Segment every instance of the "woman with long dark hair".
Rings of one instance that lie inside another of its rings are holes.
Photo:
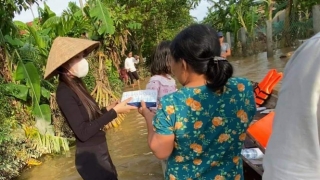
[[[98,42],[82,39],[63,37],[59,37],[54,40],[48,59],[44,78],[48,79],[55,75],[59,75],[59,84],[56,92],[57,102],[62,113],[75,135],[76,139],[76,152],[75,159],[76,169],[84,180],[117,180],[117,173],[110,156],[103,127],[117,117],[117,114],[128,112],[136,107],[126,105],[130,100],[130,98],[120,103],[114,103],[107,107],[100,109],[98,105],[91,96],[81,78],[85,77],[89,70],[89,66],[87,60],[83,58],[99,46]]]
[[[233,67],[225,58],[219,57],[221,53],[219,38],[216,31],[211,27],[204,25],[196,24],[188,27],[178,34],[171,43],[170,47],[171,55],[171,68],[172,72],[183,87],[176,92],[163,96],[158,107],[156,114],[147,109],[144,102],[139,111],[145,118],[148,129],[148,143],[155,156],[161,159],[168,159],[165,177],[166,180],[186,179],[244,180],[240,153],[246,136],[246,130],[253,118],[256,109],[252,85],[248,79],[232,77],[233,73]]]

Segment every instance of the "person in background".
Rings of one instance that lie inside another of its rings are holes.
[[[136,58],[132,57],[132,52],[129,52],[127,58],[125,60],[125,68],[127,71],[130,78],[130,81],[133,87],[134,87],[135,83],[134,85],[134,79],[136,80],[139,88],[140,90],[140,85],[139,78],[136,67],[135,68],[135,64],[138,64],[139,63],[139,59],[134,59]]]
[[[136,55],[134,55],[134,59],[139,62],[140,62],[140,56]],[[137,67],[136,66],[136,68],[137,68]]]
[[[224,42],[224,36],[222,32],[218,32],[219,39],[221,47],[221,54],[220,56],[224,58],[226,58],[230,56],[231,56],[231,51],[230,46],[229,44]]]
[[[157,90],[158,94],[157,101],[158,99],[158,103],[163,96],[171,93],[176,91],[176,84],[175,80],[171,77],[171,70],[169,57],[170,55],[170,41],[163,41],[158,44],[151,58],[151,63],[150,67],[151,77],[147,85],[146,84],[146,89],[150,89]],[[155,109],[152,110],[156,110],[156,107]]]
[[[318,33],[300,46],[295,52],[285,67],[284,74],[275,112],[275,117],[273,123],[272,133],[268,143],[265,155],[263,159],[263,165],[264,169],[263,180],[320,180],[320,89],[320,53],[319,49],[320,45],[320,33]]]
[[[128,86],[129,78],[128,73],[126,69],[125,70],[124,65],[122,65],[120,66],[119,75],[120,79],[122,80],[126,87],[127,84]]]
[[[100,109],[98,105],[88,91],[82,79],[86,76],[89,70],[89,65],[85,57],[96,48],[99,46],[99,42],[83,39],[64,37],[57,37],[54,41],[50,51],[46,67],[44,78],[48,79],[56,75],[59,75],[59,83],[56,92],[56,96],[57,104],[71,129],[75,133],[76,143],[75,164],[78,172],[83,180],[117,180],[117,174],[116,169],[111,159],[108,149],[105,132],[103,130],[104,126],[116,118],[118,113],[125,113],[137,108],[126,104],[132,99],[130,98],[120,103],[115,102],[104,108]]]
[[[159,44],[156,48],[151,58],[151,62],[150,69],[152,77],[150,79],[147,85],[146,84],[146,89],[148,89],[157,90],[158,94],[158,98],[157,99],[159,104],[160,99],[165,95],[172,93],[176,91],[176,83],[174,79],[170,76],[171,72],[170,62],[169,57],[170,59],[170,41],[163,41],[159,43]],[[162,164],[162,168],[165,174],[166,164],[167,162],[168,161],[164,160],[160,163]],[[157,108],[149,108],[155,113]]]
[[[240,78],[232,77],[233,73],[233,67],[226,59],[219,57],[221,53],[221,49],[218,34],[214,29],[206,25],[196,24],[188,27],[182,31],[175,37],[170,46],[171,56],[171,71],[183,87],[177,91],[162,97],[158,106],[158,110],[155,114],[147,108],[144,102],[141,102],[142,106],[139,111],[146,120],[148,132],[148,144],[156,157],[160,159],[168,159],[165,179],[187,179],[244,180],[241,155],[241,152],[246,135],[246,131],[255,114],[256,110],[254,95],[252,85],[250,81],[244,78]]]

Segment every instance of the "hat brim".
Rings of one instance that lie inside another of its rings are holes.
[[[91,44],[87,47],[85,49],[81,48],[74,50],[73,49],[72,55],[68,56],[64,59],[60,61],[56,61],[54,62],[54,66],[53,68],[51,63],[51,67],[48,67],[48,63],[49,64],[47,61],[47,65],[44,77],[45,80],[47,80],[57,75],[58,74],[57,69],[77,55],[82,52],[84,52],[84,57],[88,56],[90,53],[99,47],[100,43],[96,41],[91,41]],[[55,57],[51,57],[49,53],[49,56],[48,61],[54,61],[53,58],[57,58]],[[87,41],[89,41],[88,39]]]

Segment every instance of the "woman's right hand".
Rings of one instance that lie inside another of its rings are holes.
[[[126,104],[132,100],[132,96],[131,98],[129,98],[119,103],[113,108],[117,113],[118,114],[126,113],[130,112],[130,110],[138,109],[137,108],[137,107]]]
[[[155,113],[156,112],[152,112],[149,108],[148,109],[145,102],[143,101],[141,101],[141,106],[138,110],[139,113],[144,117],[146,121],[152,121],[153,117],[154,119]]]

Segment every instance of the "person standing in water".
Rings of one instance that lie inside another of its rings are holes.
[[[146,89],[157,90],[157,96],[158,94],[157,100],[157,104],[159,103],[161,98],[165,95],[172,93],[176,91],[176,84],[175,79],[172,78],[170,74],[171,74],[171,69],[170,65],[171,63],[169,59],[170,57],[170,41],[163,41],[158,44],[151,58],[151,63],[150,67],[151,77],[147,85],[146,84]],[[155,112],[157,108],[149,108]]]
[[[143,101],[139,112],[146,120],[148,132],[148,144],[154,155],[160,159],[168,159],[165,177],[166,180],[181,179],[193,179],[238,180],[244,180],[242,163],[241,152],[246,135],[246,131],[256,112],[253,88],[249,80],[243,78],[233,77],[233,68],[231,64],[223,58],[219,57],[221,52],[218,34],[214,29],[206,25],[196,24],[188,27],[179,33],[173,40],[170,45],[170,49],[171,71],[182,86],[178,91],[166,95],[161,98],[156,114],[149,110]]]
[[[125,70],[124,65],[122,65],[120,66],[119,75],[121,80],[124,84],[126,87],[128,85],[129,79],[128,73],[126,69]]]
[[[137,71],[136,66],[135,68],[135,64],[138,64],[139,63],[139,59],[135,59],[132,55],[132,52],[129,52],[127,58],[125,60],[125,68],[127,71],[130,78],[130,81],[133,87],[134,87],[134,78],[137,81],[139,89],[140,89],[139,77]]]
[[[176,84],[175,80],[171,77],[170,56],[170,41],[163,41],[158,44],[151,58],[151,62],[150,69],[152,77],[150,79],[147,85],[146,84],[146,89],[157,90],[158,97],[157,98],[157,106],[159,103],[161,98],[166,95],[172,93],[176,91]],[[162,160],[161,163],[163,171],[164,175],[166,170],[167,164],[167,160]],[[157,108],[156,107],[155,108],[151,108],[149,109],[156,113]]]
[[[83,180],[118,180],[116,169],[111,159],[108,149],[105,132],[102,130],[104,126],[116,118],[118,113],[125,113],[137,108],[126,104],[131,100],[131,98],[119,103],[115,102],[105,108],[100,109],[98,105],[88,91],[82,79],[86,76],[89,70],[89,65],[85,57],[91,52],[99,46],[99,42],[84,39],[64,37],[57,37],[54,41],[50,51],[46,67],[44,78],[48,79],[56,75],[59,77],[59,83],[56,92],[56,96],[57,104],[71,129],[75,133],[76,143],[75,164],[78,172]]]
[[[221,54],[220,56],[224,58],[228,58],[226,57],[231,56],[231,51],[230,46],[229,44],[224,42],[224,36],[222,32],[218,32],[219,39],[221,47]]]

